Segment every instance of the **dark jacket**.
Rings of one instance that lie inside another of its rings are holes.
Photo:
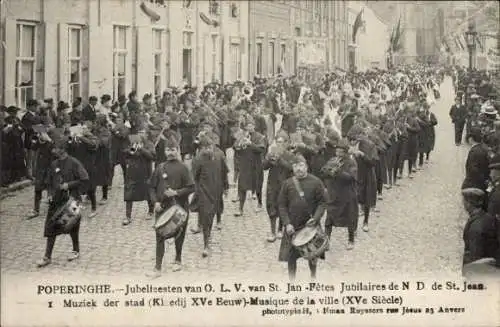
[[[466,160],[465,169],[465,178],[462,184],[462,189],[469,188],[478,188],[484,191],[486,190],[489,176],[489,157],[487,148],[482,144],[476,144],[470,149]]]

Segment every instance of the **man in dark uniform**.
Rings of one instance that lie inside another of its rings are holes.
[[[190,208],[198,211],[198,226],[202,228],[203,235],[204,249],[201,256],[206,258],[209,254],[210,248],[211,233],[214,217],[223,211],[223,195],[227,194],[228,186],[228,178],[227,180],[228,169],[225,158],[222,151],[216,147],[217,141],[213,135],[207,134],[203,134],[199,136],[199,149],[193,161],[192,166],[193,177],[196,184],[195,192],[196,208]],[[192,231],[196,234],[199,228]]]
[[[461,144],[462,140],[464,127],[467,117],[467,110],[465,106],[461,103],[461,98],[457,97],[455,100],[455,104],[451,107],[449,114],[451,118],[454,125],[455,133],[455,143],[457,146]]]
[[[462,189],[469,188],[477,188],[486,191],[488,183],[489,171],[488,164],[489,166],[489,159],[488,150],[485,145],[481,142],[482,140],[480,131],[477,128],[469,132],[472,144],[467,157],[465,168],[465,178],[462,185]]]
[[[497,242],[499,242],[497,251],[496,256],[496,265],[500,268],[500,186],[500,155],[496,155],[491,159],[489,167],[490,169],[490,177],[491,183],[488,189],[488,213],[494,217],[495,217],[496,222]]]
[[[497,256],[499,246],[498,244],[495,217],[489,213],[485,212],[482,206],[484,201],[485,191],[475,188],[467,188],[462,190],[464,206],[469,216],[469,218],[464,228],[463,237],[465,247],[464,250],[463,264],[465,265],[483,258],[489,258]]]
[[[3,186],[11,183],[16,182],[24,178],[27,172],[25,162],[26,154],[25,156],[26,141],[23,145],[23,133],[24,129],[17,115],[20,109],[14,106],[10,106],[4,110],[9,114],[5,119],[1,134],[2,132],[2,152],[1,156],[2,174],[1,178]],[[26,133],[24,137],[29,137]]]
[[[37,262],[37,267],[43,267],[50,264],[53,250],[57,236],[65,233],[55,216],[56,211],[66,204],[70,198],[79,199],[81,192],[81,187],[89,178],[88,174],[81,163],[76,159],[68,155],[65,149],[67,143],[67,139],[59,133],[54,133],[49,136],[54,142],[52,153],[56,159],[52,163],[47,176],[47,181],[49,196],[49,208],[45,224],[44,235],[47,239],[45,254],[43,258]],[[78,259],[80,254],[79,241],[79,235],[80,223],[78,222],[73,226],[69,232],[72,240],[73,250],[67,261]]]
[[[98,103],[98,101],[97,97],[93,96],[92,95],[89,99],[89,103],[83,108],[82,112],[84,121],[90,121],[94,122],[96,120],[97,116],[97,112],[96,107]]]
[[[40,205],[42,197],[43,190],[47,189],[46,181],[50,166],[53,160],[52,149],[52,141],[47,132],[47,128],[41,124],[33,126],[36,137],[34,138],[32,147],[35,151],[36,159],[36,164],[34,172],[34,208],[28,217],[29,219],[34,218],[39,216]]]
[[[336,147],[336,156],[328,161],[322,169],[322,175],[328,194],[327,218],[325,224],[325,230],[329,238],[332,232],[332,227],[347,227],[348,231],[348,238],[347,249],[350,250],[354,248],[354,239],[358,224],[359,213],[356,189],[357,185],[357,164],[355,159],[349,154],[349,144],[344,140],[340,140]]]
[[[285,234],[282,239],[279,254],[279,261],[284,261],[288,263],[288,271],[290,280],[294,280],[297,268],[297,261],[300,257],[300,253],[292,244],[292,235],[307,226],[311,227],[318,225],[326,209],[327,195],[323,184],[320,179],[308,173],[308,169],[305,158],[299,155],[295,159],[292,167],[294,176],[288,179],[283,183],[278,200],[280,217],[285,227]],[[311,277],[313,280],[316,276],[317,264],[317,259],[308,260]],[[324,254],[319,258],[324,259]]]
[[[188,168],[180,159],[178,148],[179,144],[175,137],[171,136],[166,142],[165,147],[165,151],[166,161],[158,165],[153,173],[149,183],[150,191],[149,189],[150,199],[155,205],[156,218],[160,217],[164,212],[176,204],[181,205],[188,213],[189,195],[194,192],[194,183],[192,175]],[[155,278],[161,276],[161,270],[165,249],[165,240],[158,234],[156,234],[156,261],[155,268],[152,273],[148,274],[149,277]],[[180,228],[179,234],[175,238],[175,245],[176,255],[173,270],[177,271],[181,269],[181,260],[182,250],[188,222]]]
[[[42,122],[38,114],[39,104],[37,100],[33,99],[27,101],[27,111],[22,118],[21,123],[24,129],[25,134],[24,138],[24,142],[26,165],[28,174],[28,178],[32,178],[32,174],[34,165],[34,150],[32,150],[32,141],[34,134],[33,126],[42,123]]]

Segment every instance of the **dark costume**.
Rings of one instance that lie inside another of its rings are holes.
[[[292,178],[287,179],[283,184],[279,197],[279,212],[284,226],[291,224],[297,232],[306,226],[307,221],[311,218],[319,222],[325,211],[326,207],[327,197],[324,186],[320,179],[309,174],[305,177],[297,180],[303,191],[303,197],[300,195],[295,186]],[[293,246],[291,240],[291,236],[285,234],[282,239],[279,254],[279,261],[295,261],[301,256]]]
[[[451,108],[449,114],[454,125],[455,137],[455,144],[459,145],[462,141],[463,132],[464,128],[467,118],[467,109],[464,105],[460,104],[454,104]]]
[[[476,144],[470,148],[466,161],[465,168],[465,178],[462,184],[462,189],[469,188],[477,188],[485,191],[487,187],[488,183],[489,175],[489,160],[488,149],[482,144]]]
[[[187,166],[179,160],[170,160],[162,163],[158,165],[153,173],[149,182],[149,195],[152,203],[161,203],[162,211],[156,214],[157,218],[164,212],[175,204],[177,204],[184,208],[188,213],[188,197],[194,190],[194,182],[191,174]],[[165,241],[160,235],[156,234],[156,269],[161,270],[165,249]],[[187,227],[188,221],[186,223],[179,232],[175,239],[176,256],[175,260],[179,263],[181,262],[182,249]],[[175,197],[166,197],[164,193],[169,188],[174,190],[178,193]]]
[[[324,173],[322,175],[324,183],[326,187],[328,196],[327,209],[327,218],[325,224],[325,230],[329,236],[333,227],[348,227],[350,243],[354,241],[354,233],[357,229],[359,212],[358,208],[357,193],[356,191],[358,174],[356,161],[349,157],[340,159],[332,159],[330,161],[341,160],[340,168],[336,172],[332,174],[328,169],[324,169]],[[331,164],[326,163],[325,168]]]
[[[26,142],[23,142],[23,127],[20,123],[19,119],[15,116],[9,116],[5,118],[2,133],[2,154],[1,165],[2,175],[1,177],[2,185],[7,185],[20,180],[27,175],[27,171],[25,161],[25,155],[33,152],[31,143],[28,150],[26,147]],[[28,131],[25,135],[25,137],[31,137]],[[8,128],[7,125],[13,125]]]
[[[155,154],[154,145],[144,137],[143,139],[143,146],[135,152],[126,152],[126,161],[127,169],[124,186],[124,200],[126,203],[126,216],[129,221],[131,219],[132,209],[132,203],[140,201],[148,201],[149,213],[153,214],[153,205],[149,198],[149,188],[148,181],[152,173],[152,164],[155,159]]]
[[[195,183],[195,188],[196,210],[198,214],[199,225],[203,228],[204,245],[206,249],[209,243],[210,235],[213,223],[213,219],[216,214],[222,212],[223,198],[223,192],[229,188],[227,176],[228,170],[222,150],[215,149],[213,153],[199,152],[194,159],[192,165],[193,176]]]

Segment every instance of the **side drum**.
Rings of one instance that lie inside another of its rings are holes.
[[[305,227],[296,233],[292,238],[292,244],[297,250],[301,255],[304,258],[308,260],[314,259],[318,257],[324,253],[328,247],[328,238],[320,227]]]
[[[187,221],[188,217],[188,213],[181,206],[176,204],[171,207],[164,212],[157,220],[154,226],[157,234],[161,236],[164,239],[168,239],[176,236],[185,225]]]

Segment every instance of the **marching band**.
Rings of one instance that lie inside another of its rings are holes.
[[[333,227],[347,228],[347,250],[354,249],[359,216],[363,216],[362,231],[369,232],[370,213],[377,210],[377,202],[383,200],[383,190],[398,186],[407,164],[407,176],[412,179],[429,159],[435,144],[435,127],[439,124],[431,108],[440,95],[439,86],[447,73],[444,68],[425,66],[407,66],[394,71],[330,72],[306,82],[295,76],[284,76],[223,85],[212,83],[199,90],[195,87],[169,88],[153,103],[151,94],[146,94],[140,103],[134,91],[114,103],[109,95],[91,96],[85,108],[80,98],[71,107],[63,102],[59,103],[57,112],[35,100],[28,101],[27,112],[20,121],[17,115],[19,109],[13,106],[2,109],[3,133],[2,152],[6,154],[2,166],[3,182],[13,182],[25,174],[35,182],[35,203],[30,219],[39,216],[42,191],[48,191],[49,209],[46,219],[47,250],[37,266],[42,267],[51,263],[51,253],[57,234],[70,234],[73,241],[73,251],[69,259],[74,260],[80,256],[79,231],[80,203],[87,198],[92,206],[88,218],[99,217],[96,190],[100,185],[102,192],[101,204],[105,204],[112,187],[115,166],[121,166],[124,179],[123,197],[126,210],[122,225],[127,226],[133,222],[133,202],[148,202],[148,219],[155,219],[156,239],[156,263],[151,277],[160,277],[166,239],[174,238],[176,252],[174,271],[180,271],[182,250],[189,218],[197,217],[197,225],[190,231],[203,234],[202,257],[210,256],[210,240],[215,216],[218,231],[223,228],[224,203],[230,184],[227,158],[229,148],[234,155],[233,183],[237,190],[238,210],[232,219],[242,219],[251,214],[245,206],[249,199],[257,200],[257,213],[265,207],[271,227],[267,242],[281,241],[278,260],[288,262],[289,277],[294,279],[297,259],[302,257],[308,260],[312,278],[315,274],[318,261],[326,256]],[[477,105],[473,91],[457,86],[457,100],[450,113],[456,131],[455,143],[460,145],[463,128],[467,128],[467,140],[495,145],[496,110],[490,103]],[[486,192],[485,172],[479,184],[467,185]],[[488,137],[478,138],[477,129]]]

